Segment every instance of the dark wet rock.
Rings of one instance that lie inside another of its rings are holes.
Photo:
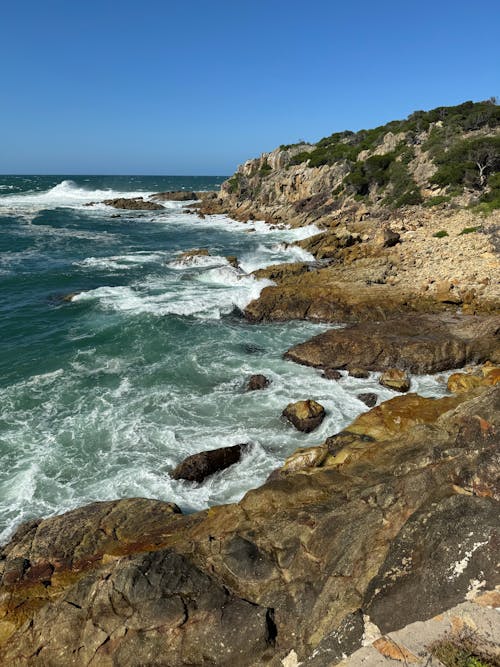
[[[185,459],[172,471],[171,476],[174,479],[183,479],[188,481],[201,482],[207,477],[219,471],[223,470],[236,463],[240,460],[242,452],[246,445],[242,444],[215,449],[202,452],[189,456]]]
[[[429,618],[465,600],[472,581],[500,581],[500,577],[496,568],[499,540],[498,504],[491,499],[462,495],[454,495],[435,502],[425,503],[408,521],[392,544],[382,566],[368,587],[366,612],[383,633],[397,629],[415,621]],[[398,609],[397,618],[393,612]]]
[[[190,191],[166,191],[168,192],[163,192],[152,195],[152,199],[159,201],[190,201],[199,199],[196,192]]]
[[[313,400],[308,399],[289,404],[284,410],[282,414],[285,418],[293,424],[297,430],[308,433],[317,428],[322,422],[326,414],[323,406]]]
[[[381,385],[393,390],[401,392],[405,392],[409,391],[411,384],[410,376],[405,371],[398,369],[389,369],[380,376],[379,382]]]
[[[323,372],[321,376],[322,377],[326,379],[334,380],[338,380],[342,378],[342,373],[339,371],[335,369],[328,368],[323,371]]]
[[[251,376],[247,382],[245,387],[246,391],[251,391],[260,390],[265,388],[269,386],[270,380],[265,376],[261,374],[256,374]]]
[[[164,210],[163,206],[159,204],[145,199],[141,197],[135,198],[117,198],[104,200],[103,203],[114,208],[128,210]]]
[[[452,316],[442,315],[402,315],[398,318],[376,322],[364,322],[341,329],[332,329],[288,350],[285,357],[301,364],[322,368],[344,368],[358,366],[371,371],[384,371],[394,367],[417,373],[432,373],[462,366],[467,363],[490,359],[494,360],[500,356],[500,316]]]
[[[377,402],[378,398],[377,394],[372,392],[368,392],[366,393],[361,393],[356,396],[359,400],[366,404],[370,408],[375,406]]]
[[[370,372],[365,369],[357,367],[350,367],[348,370],[348,374],[353,377],[361,379],[365,379],[369,377],[369,373]]]

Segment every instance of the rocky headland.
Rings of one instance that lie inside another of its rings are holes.
[[[312,447],[299,449],[259,488],[248,492],[240,502],[184,516],[174,503],[138,498],[96,503],[62,515],[23,523],[0,552],[0,664],[19,666],[219,666],[327,667],[339,664],[376,666],[390,664],[447,665],[441,647],[468,645],[477,665],[498,665],[500,622],[494,608],[500,606],[498,559],[500,543],[500,327],[499,246],[500,206],[499,109],[492,101],[421,112],[374,130],[338,133],[317,143],[286,146],[243,164],[217,195],[208,195],[196,206],[202,215],[224,212],[239,220],[265,219],[270,225],[316,225],[318,232],[298,244],[313,255],[311,261],[275,266],[256,272],[274,281],[245,311],[248,321],[306,319],[343,324],[283,352],[291,361],[321,369],[334,382],[345,369],[358,377],[370,372],[384,373],[389,386],[402,393],[366,411],[343,430]],[[201,454],[175,473],[194,480],[238,462],[241,445],[236,449]],[[463,368],[448,379],[448,394],[441,398],[424,398],[411,391],[411,375]],[[302,430],[313,430],[325,414],[312,395],[284,407],[284,416]],[[267,378],[256,375],[246,389],[266,389]],[[174,199],[173,193],[161,193],[155,201]],[[373,394],[364,396],[370,406],[378,400]]]

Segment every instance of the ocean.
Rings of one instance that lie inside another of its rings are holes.
[[[271,230],[264,222],[238,223],[223,215],[201,217],[186,213],[181,202],[166,202],[163,211],[119,211],[101,204],[89,207],[84,204],[108,198],[142,196],[165,190],[211,190],[219,187],[223,177],[83,176],[0,176],[0,542],[4,542],[19,523],[31,518],[52,515],[92,501],[137,496],[174,501],[187,513],[213,505],[237,501],[246,491],[258,485],[298,447],[317,444],[343,428],[367,408],[355,394],[375,390],[383,400],[396,394],[378,385],[376,374],[365,380],[345,376],[338,382],[323,379],[319,371],[283,360],[282,355],[292,345],[332,326],[306,322],[249,324],[240,312],[270,281],[256,280],[249,272],[274,263],[314,259],[308,253],[289,243],[319,231],[313,228]],[[168,472],[191,453],[239,443],[250,443],[240,463],[197,484],[171,480]],[[325,406],[328,416],[315,432],[302,435],[281,419],[282,409],[291,401],[313,397]],[[413,389],[425,395],[442,395],[446,386],[438,377],[414,377]],[[272,382],[264,391],[244,392],[245,381],[254,373],[264,373]],[[182,261],[180,252],[198,247],[208,248],[211,255]],[[225,258],[237,254],[241,269],[234,269]],[[77,294],[70,302],[62,299],[69,293]]]

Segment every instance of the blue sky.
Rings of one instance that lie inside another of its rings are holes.
[[[335,131],[375,126],[413,111],[500,95],[499,0],[484,0],[480,4],[462,0],[366,0],[346,2],[319,0],[254,0],[96,1],[21,0],[4,4],[0,14],[0,173],[43,173],[230,174],[240,162],[280,145],[303,139],[314,141]]]

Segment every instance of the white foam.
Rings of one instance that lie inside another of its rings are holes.
[[[196,268],[203,268],[223,265],[227,265],[228,261],[225,257],[214,255],[188,255],[183,257],[181,256],[173,260],[166,265],[171,269],[182,270]]]
[[[134,253],[105,257],[89,257],[83,260],[74,263],[74,266],[78,266],[82,268],[112,270],[123,270],[132,269],[149,264],[162,262],[167,254],[163,252],[152,253],[143,251]]]
[[[75,182],[70,180],[65,180],[47,191],[41,192],[26,192],[19,194],[4,196],[0,197],[0,211],[14,211],[23,210],[27,213],[32,213],[47,208],[65,207],[70,208],[81,208],[86,204],[106,199],[121,197],[131,198],[138,197],[146,198],[155,193],[142,191],[132,192],[120,192],[109,189],[105,190],[96,189],[92,190],[77,186]],[[93,207],[84,207],[90,211]]]

